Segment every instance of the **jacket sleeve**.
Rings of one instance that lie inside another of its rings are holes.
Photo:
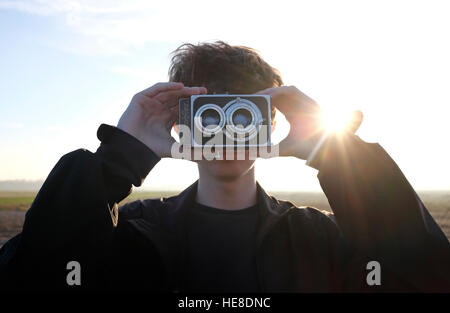
[[[346,244],[356,251],[361,263],[344,261],[347,265],[352,264],[356,267],[347,271],[357,279],[357,286],[370,290],[365,282],[366,274],[359,277],[354,273],[369,273],[365,267],[369,261],[378,261],[381,269],[381,291],[450,291],[450,246],[447,238],[432,217],[397,165],[379,144],[365,142],[355,135],[347,133],[328,137],[313,160],[307,164],[319,170],[318,177],[322,188],[327,197]]]
[[[14,286],[18,288],[42,289],[47,287],[53,289],[67,288],[66,277],[69,271],[66,264],[71,261],[79,262],[81,268],[82,288],[95,288],[108,279],[101,275],[105,257],[111,254],[111,245],[117,236],[118,210],[118,203],[130,193],[133,185],[140,186],[151,169],[161,159],[137,139],[115,127],[103,124],[99,127],[97,135],[102,143],[95,153],[82,149],[77,150],[63,156],[49,174],[26,215],[22,232],[6,243],[0,252],[0,286],[10,289]]]

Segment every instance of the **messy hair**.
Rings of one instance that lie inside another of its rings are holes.
[[[169,80],[175,82],[181,82],[187,86],[202,86],[207,88],[209,94],[217,93],[242,94],[251,94],[264,89],[283,85],[282,78],[278,70],[272,67],[262,59],[256,50],[243,46],[232,46],[222,41],[218,41],[213,43],[200,43],[197,45],[187,43],[182,45],[172,52],[171,64],[169,70]],[[275,113],[275,108],[272,108],[272,119]]]

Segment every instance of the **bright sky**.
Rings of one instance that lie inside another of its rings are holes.
[[[354,108],[363,111],[365,120],[358,134],[366,141],[379,143],[391,154],[415,189],[450,189],[450,148],[448,137],[450,133],[450,6],[448,1],[271,1],[88,1],[54,0],[0,1],[0,179],[43,179],[62,155],[80,147],[95,151],[98,145],[96,130],[101,123],[115,124],[135,93],[159,81],[166,81],[170,52],[182,43],[220,40],[256,48],[270,64],[279,69],[287,85],[295,85],[326,109],[347,111]],[[256,161],[258,179],[267,190],[320,190],[315,171],[305,166],[303,161],[291,158]],[[163,160],[150,174],[143,187],[152,189],[184,188],[197,178],[196,165],[187,161]],[[286,130],[286,124],[279,122],[278,139]]]

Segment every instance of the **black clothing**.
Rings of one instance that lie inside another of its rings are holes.
[[[330,137],[310,165],[319,170],[318,179],[335,215],[327,214],[311,207],[298,207],[287,201],[282,201],[270,196],[258,185],[259,220],[256,238],[256,268],[260,290],[267,292],[394,291],[450,291],[450,244],[398,167],[380,145],[365,142],[353,134],[346,134],[338,138]],[[173,197],[131,202],[118,209],[118,203],[130,193],[132,185],[139,186],[160,159],[147,146],[128,134],[114,127],[102,124],[97,133],[102,143],[95,153],[80,149],[63,156],[52,170],[27,213],[22,232],[7,242],[0,251],[0,289],[117,290],[132,290],[189,291],[185,264],[187,259],[187,216],[194,203],[197,187],[196,182],[180,194]],[[81,286],[75,288],[66,284],[67,263],[74,260],[81,264]],[[374,260],[381,264],[382,286],[370,286],[366,283],[367,263]]]
[[[210,207],[195,203],[190,212],[188,218],[186,271],[187,275],[187,290],[201,292],[259,292],[256,269],[256,236],[258,217],[258,210],[257,205],[248,208],[237,210],[226,210]]]

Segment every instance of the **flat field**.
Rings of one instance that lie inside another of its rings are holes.
[[[10,238],[19,233],[22,228],[25,214],[37,194],[34,192],[6,192],[2,191],[0,194],[0,247]],[[422,200],[434,218],[444,231],[448,238],[450,238],[450,191],[428,191],[424,192],[418,192]],[[322,210],[330,210],[330,207],[324,194],[319,192],[272,192],[270,193],[280,199],[289,200],[299,206],[306,205],[315,207]],[[121,204],[138,199],[155,198],[176,194],[176,192],[171,193],[163,192],[134,192],[121,203]]]

